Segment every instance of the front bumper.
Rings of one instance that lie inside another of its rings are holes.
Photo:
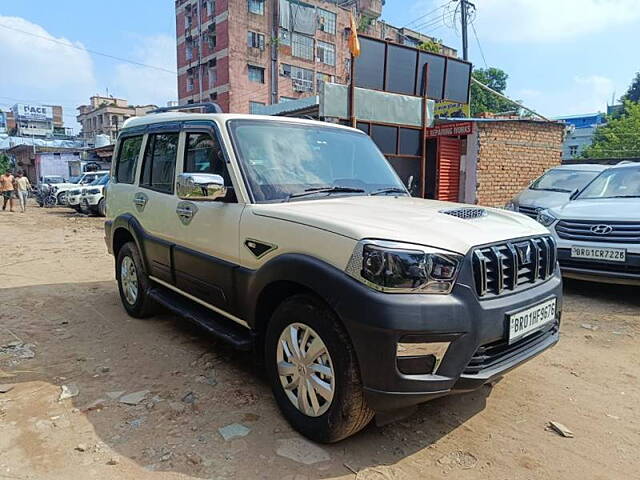
[[[354,300],[360,307],[356,317],[340,312],[355,347],[368,403],[375,411],[389,411],[412,406],[447,394],[472,390],[500,376],[555,344],[559,338],[559,326],[562,307],[562,282],[558,268],[552,277],[527,289],[497,297],[479,300],[473,288],[464,283],[458,283],[450,295],[390,294],[368,291],[359,291]],[[397,365],[397,343],[407,335],[419,335],[425,342],[452,341],[435,374],[408,375],[401,373]],[[553,297],[557,298],[556,320],[543,329],[508,346],[507,340],[508,332],[507,315],[540,303]]]
[[[102,197],[101,195],[83,195],[82,200],[86,202],[86,204],[90,206],[94,206],[98,205],[99,202]]]
[[[640,285],[640,253],[635,253],[631,250],[639,248],[635,245],[628,249],[626,244],[610,245],[614,248],[624,248],[627,250],[626,257],[626,262],[611,262],[586,259],[572,258],[570,244],[563,248],[558,248],[558,257],[563,276],[576,279],[596,282],[633,285]],[[597,248],[605,246],[593,244],[587,245],[580,241],[580,246],[588,246]]]
[[[75,207],[79,205],[80,204],[81,196],[79,195],[73,195],[71,196],[67,196],[67,205],[71,207]]]

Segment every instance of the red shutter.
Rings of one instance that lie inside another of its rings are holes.
[[[437,192],[436,196],[438,200],[457,202],[459,198],[460,164],[460,142],[459,138],[442,136],[438,137],[437,172]]]

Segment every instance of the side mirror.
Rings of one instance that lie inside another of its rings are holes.
[[[178,174],[177,183],[177,193],[179,198],[184,200],[199,201],[213,201],[225,197],[227,193],[227,188],[224,184],[224,180],[220,175],[214,174],[188,173]]]
[[[577,197],[580,192],[580,189],[575,189],[571,194],[569,198],[569,200],[573,200]]]

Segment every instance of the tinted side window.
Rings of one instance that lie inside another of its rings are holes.
[[[169,193],[173,193],[174,187],[174,179],[179,133],[160,133],[149,135],[144,158],[142,175],[141,176],[140,185],[162,192]]]
[[[184,166],[183,171],[186,173],[204,173],[217,174],[222,176],[227,186],[231,186],[224,155],[222,149],[218,140],[207,133],[188,133],[186,139]]]
[[[116,167],[116,178],[118,183],[123,183],[132,184],[134,181],[134,176],[139,152],[142,140],[142,136],[137,136],[124,139],[121,144]]]

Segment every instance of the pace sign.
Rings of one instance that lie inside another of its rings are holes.
[[[53,114],[52,107],[48,106],[33,104],[15,104],[12,109],[16,118],[24,120],[40,121],[53,120]]]

